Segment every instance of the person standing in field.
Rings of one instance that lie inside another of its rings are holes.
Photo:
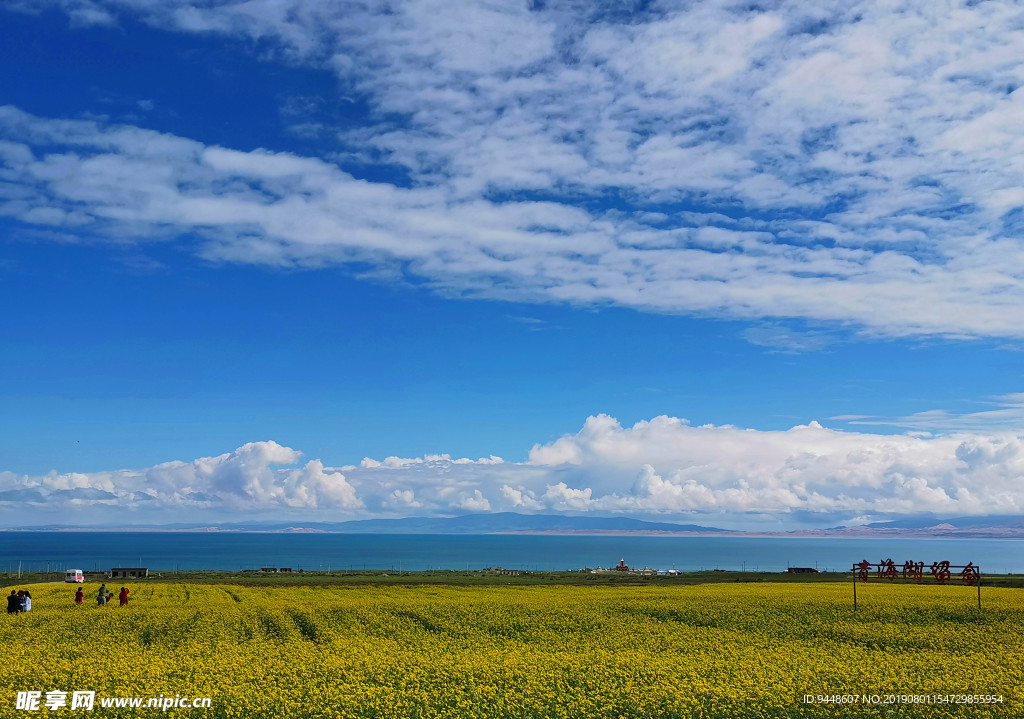
[[[108,591],[104,582],[100,588],[97,595],[97,600],[98,606],[105,606],[107,602]]]
[[[31,596],[29,590],[24,590],[22,597],[22,611],[25,612],[31,611]]]
[[[119,606],[122,607],[128,605],[128,599],[129,591],[126,587],[122,587],[118,596],[119,600]]]
[[[21,601],[20,597],[15,590],[12,589],[7,599],[7,613],[12,614],[20,613]]]
[[[74,602],[77,605],[81,606],[84,601],[84,590],[80,587],[76,590]]]

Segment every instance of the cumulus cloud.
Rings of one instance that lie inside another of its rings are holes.
[[[881,335],[1024,336],[1024,261],[1019,230],[1024,212],[1024,144],[1015,128],[1024,98],[1023,11],[1010,3],[777,2],[762,6],[718,0],[625,12],[616,4],[441,2],[426,0],[381,6],[320,0],[210,3],[179,0],[50,0],[81,24],[131,21],[179,31],[258,40],[265,60],[330,71],[372,111],[364,126],[332,128],[350,159],[398,167],[411,183],[401,186],[359,179],[326,160],[263,150],[241,152],[130,127],[31,117],[11,107],[0,113],[0,213],[60,232],[119,238],[201,236],[200,255],[217,261],[292,266],[355,262],[395,266],[446,294],[535,302],[610,303],[646,310],[847,324]],[[778,331],[769,323],[748,336],[768,346],[818,347],[821,336]],[[610,196],[618,209],[600,210]]]
[[[832,430],[815,421],[778,432],[709,425],[694,427],[681,418],[662,416],[626,428],[607,414],[590,417],[579,431],[533,448],[522,463],[451,458],[447,453],[418,458],[365,459],[360,464],[331,470],[315,459],[299,466],[300,452],[273,442],[253,442],[221,456],[165,463],[147,469],[89,473],[53,473],[32,477],[0,472],[0,506],[25,512],[69,508],[161,510],[187,509],[192,517],[264,513],[316,520],[419,515],[430,516],[499,511],[658,515],[691,521],[697,517],[742,527],[745,517],[822,517],[822,521],[895,515],[976,515],[1024,512],[1024,435],[1018,432],[885,435]]]
[[[561,510],[585,510],[592,507],[592,489],[588,487],[579,489],[568,487],[564,481],[553,485],[548,485],[542,498],[547,506]]]
[[[299,462],[302,453],[271,441],[249,443],[227,454],[193,460],[168,462],[143,470],[122,470],[92,473],[51,473],[41,476],[16,475],[9,472],[0,473],[0,503],[27,504],[51,510],[67,507],[80,508],[94,506],[146,510],[150,509],[212,511],[328,510],[346,513],[361,509],[364,505],[341,472],[326,467],[316,459],[296,468],[275,468],[276,465],[293,465]]]
[[[517,510],[538,510],[542,509],[546,506],[534,496],[532,492],[524,488],[514,488],[508,485],[502,485],[500,489],[500,494],[502,503],[510,508]]]
[[[479,489],[474,489],[472,495],[465,497],[455,505],[458,509],[476,512],[485,512],[491,509],[490,502],[484,497]]]
[[[659,514],[677,516],[741,517],[754,514],[882,517],[891,514],[981,514],[1019,511],[1024,505],[1024,491],[1017,479],[1024,471],[1024,436],[1014,432],[959,432],[938,436],[917,432],[889,435],[833,430],[813,421],[786,431],[761,431],[727,426],[692,426],[684,419],[662,416],[627,427],[608,415],[591,416],[578,432],[532,448],[527,462],[500,465],[456,464],[449,459],[366,464],[349,472],[351,480],[362,488],[380,482],[388,487],[413,486],[431,499],[423,506],[435,512],[456,513],[468,496],[484,498],[494,510]]]
[[[382,503],[382,507],[392,508],[399,511],[406,510],[413,510],[421,508],[423,504],[416,500],[414,491],[410,489],[395,489],[386,497]]]
[[[600,510],[662,512],[788,513],[797,511],[818,512],[973,514],[1019,511],[1024,504],[1024,489],[1017,480],[1024,470],[1024,436],[1011,432],[985,435],[962,433],[933,437],[919,434],[883,435],[835,431],[813,422],[784,431],[758,431],[727,426],[690,426],[685,420],[662,416],[624,429],[614,418],[604,415],[589,418],[580,432],[532,449],[529,464],[554,468],[570,467],[575,483],[568,480],[549,486],[545,497]]]

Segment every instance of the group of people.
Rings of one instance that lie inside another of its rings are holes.
[[[16,590],[12,589],[7,599],[7,614],[16,614],[31,611],[32,603],[31,593],[27,590]],[[109,591],[104,583],[97,592],[97,602],[98,606],[104,606],[113,601],[115,595]],[[119,606],[127,606],[130,590],[122,586],[118,596]],[[84,601],[84,592],[82,587],[78,587],[74,599],[75,605],[82,605]]]
[[[114,596],[113,592],[109,591],[104,582],[97,593],[97,602],[98,606],[106,606],[108,602],[112,602]],[[123,607],[128,604],[128,598],[130,590],[123,586],[118,594],[119,606]],[[75,593],[75,605],[82,605],[84,602],[84,591],[80,586]]]
[[[31,611],[31,596],[29,590],[13,590],[12,588],[7,600],[7,614],[16,614]]]

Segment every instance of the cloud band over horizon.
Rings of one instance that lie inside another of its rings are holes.
[[[430,516],[499,511],[626,514],[684,518],[713,517],[738,526],[747,518],[773,516],[791,526],[816,516],[820,522],[892,515],[976,515],[1017,513],[1024,509],[1024,436],[1013,432],[881,435],[830,430],[815,422],[785,431],[763,431],[724,426],[690,426],[685,420],[664,416],[623,427],[609,415],[590,416],[579,432],[533,447],[526,462],[511,463],[494,456],[473,460],[433,454],[420,458],[364,459],[360,464],[331,469],[317,459],[300,464],[301,452],[270,441],[250,443],[221,456],[163,463],[146,469],[29,476],[0,471],[0,506],[4,522],[26,524],[31,515],[38,522],[84,517],[91,523],[115,521],[146,522],[158,513],[162,520],[219,521],[244,511],[249,518],[270,516],[309,521],[338,521],[371,517]]]

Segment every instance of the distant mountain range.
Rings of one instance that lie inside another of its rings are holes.
[[[483,534],[506,533],[594,533],[661,532],[729,533],[729,530],[690,524],[655,522],[623,517],[604,517],[525,514],[503,512],[442,518],[413,517],[398,519],[374,519],[339,522],[276,522],[268,521],[234,522],[210,524],[182,523],[124,528],[137,530],[303,532],[406,534]],[[76,528],[64,524],[21,528],[27,530],[67,530]]]
[[[988,515],[984,516],[958,517],[910,516],[896,517],[890,520],[855,526],[843,526],[820,530],[806,530],[792,534],[807,536],[814,536],[880,538],[888,537],[977,538],[1024,538],[1024,516],[1016,515]]]
[[[700,525],[652,521],[625,517],[603,517],[503,512],[437,518],[413,517],[398,519],[374,519],[338,522],[255,521],[206,524],[186,523],[141,526],[95,527],[53,525],[16,528],[21,530],[50,531],[90,530],[95,531],[190,531],[321,533],[403,534],[494,534],[505,533],[542,534],[653,534],[672,533],[799,537],[834,537],[865,538],[875,537],[1024,538],[1024,516],[1010,515],[941,518],[935,517],[897,517],[892,520],[863,525],[789,531],[745,532]]]
[[[469,533],[548,532],[727,532],[728,530],[698,525],[655,522],[623,517],[605,517],[546,515],[528,515],[510,512],[477,514],[446,518],[373,519],[338,523],[332,531],[367,533]]]
[[[941,527],[946,529],[951,527],[957,529],[998,528],[1011,528],[1024,529],[1024,516],[1014,515],[990,515],[986,516],[958,517],[941,519],[933,517],[910,517],[895,519],[891,521],[871,523],[863,526],[874,529],[917,529]]]

